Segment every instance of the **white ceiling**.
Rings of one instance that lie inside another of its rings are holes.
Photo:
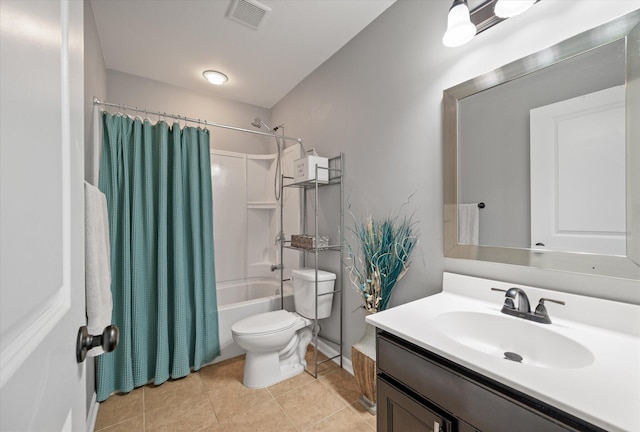
[[[344,45],[392,4],[396,0],[258,0],[272,9],[258,31],[224,17],[231,0],[92,0],[93,7],[106,67],[112,69],[202,92],[210,92],[221,97],[270,108],[315,69]],[[207,69],[219,70],[229,76],[229,82],[223,86],[213,86],[204,80],[201,73]]]

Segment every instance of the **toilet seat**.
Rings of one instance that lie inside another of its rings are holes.
[[[258,314],[239,321],[232,326],[232,333],[239,335],[268,335],[284,331],[294,326],[300,317],[297,315],[284,310],[275,311]]]

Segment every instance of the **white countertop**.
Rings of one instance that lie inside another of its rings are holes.
[[[445,273],[443,292],[438,294],[367,316],[367,322],[399,337],[593,424],[610,431],[640,431],[640,306],[633,305],[460,275]],[[594,356],[593,362],[581,368],[556,368],[535,366],[508,361],[498,356],[487,354],[457,342],[445,334],[447,330],[437,323],[439,315],[453,311],[465,311],[496,315],[514,320],[524,320],[500,313],[505,293],[490,291],[491,287],[506,289],[514,286],[524,289],[528,296],[533,310],[541,297],[565,301],[565,306],[545,302],[553,324],[533,324],[570,338],[587,348]]]

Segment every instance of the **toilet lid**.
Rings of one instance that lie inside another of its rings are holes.
[[[275,311],[258,314],[239,321],[232,326],[232,332],[239,334],[258,334],[271,333],[283,330],[293,326],[296,322],[298,317],[288,311],[282,310]]]

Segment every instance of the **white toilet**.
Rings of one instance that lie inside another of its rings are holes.
[[[315,269],[292,270],[295,312],[281,310],[263,313],[246,318],[235,323],[231,329],[234,341],[247,352],[245,362],[243,384],[250,388],[263,388],[272,385],[301,373],[306,366],[305,355],[307,347],[312,338],[311,326],[315,317],[316,298],[315,293]],[[331,293],[334,289],[336,274],[318,270],[318,294]],[[331,313],[333,294],[318,296],[318,319],[327,318]]]

